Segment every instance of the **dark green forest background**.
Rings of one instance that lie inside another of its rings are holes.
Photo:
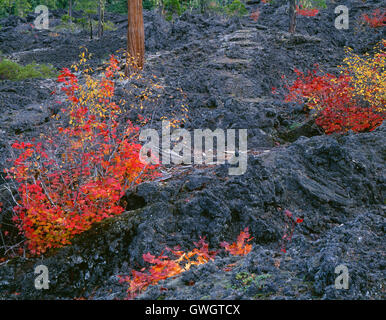
[[[100,0],[0,0],[0,18],[11,15],[25,16],[28,12],[33,12],[35,7],[39,5],[46,5],[50,10],[59,9],[63,9],[68,10],[71,4],[73,10],[95,9],[96,10],[99,4]],[[243,7],[243,1],[235,0],[143,0],[143,7],[148,10],[158,8],[176,14],[180,14],[189,9],[193,9],[204,10],[210,7],[220,9]],[[127,13],[127,0],[101,0],[107,12],[123,13]]]

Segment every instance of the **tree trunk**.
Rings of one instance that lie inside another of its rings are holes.
[[[290,33],[294,33],[296,28],[296,0],[289,0],[289,12],[290,22],[289,31]]]
[[[68,14],[70,18],[70,22],[71,22],[72,14],[72,0],[69,0],[69,7]]]
[[[128,55],[126,65],[125,73],[128,75],[130,69],[142,69],[144,64],[145,43],[144,38],[144,30],[143,13],[142,0],[128,0],[128,19],[127,42],[127,51]]]
[[[199,3],[201,13],[204,13],[206,9],[207,4],[206,1],[207,0],[200,0]]]
[[[90,33],[90,38],[92,41],[93,37],[93,32],[92,19],[91,15],[89,15],[89,19]]]
[[[99,0],[98,5],[98,37],[101,38],[103,34],[104,16],[104,5],[103,0]]]

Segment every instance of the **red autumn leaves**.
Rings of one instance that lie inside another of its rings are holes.
[[[293,217],[293,213],[288,210],[284,211],[286,223],[284,235],[282,236],[281,247],[281,251],[286,254],[286,249],[287,245],[291,242],[296,225],[302,223],[304,219],[297,217]]]
[[[12,160],[12,167],[7,170],[8,177],[14,179],[19,185],[20,202],[14,209],[15,215],[13,219],[25,237],[28,249],[33,254],[40,254],[51,248],[56,248],[68,244],[74,236],[90,228],[92,224],[106,218],[121,214],[125,209],[118,204],[120,199],[127,189],[136,184],[159,175],[155,166],[145,166],[139,159],[140,144],[137,139],[139,128],[128,122],[124,125],[119,123],[120,107],[112,101],[114,94],[114,79],[119,69],[117,60],[112,57],[101,79],[89,78],[89,85],[80,85],[76,76],[68,69],[62,69],[57,81],[64,85],[61,90],[66,94],[67,99],[66,108],[61,109],[64,122],[54,121],[56,130],[52,135],[45,137],[45,143],[15,142],[13,146],[16,155]]]
[[[257,8],[255,11],[251,13],[250,17],[253,21],[254,19],[254,22],[257,22],[260,16],[260,12]]]
[[[144,291],[148,286],[157,284],[160,281],[177,275],[190,269],[191,265],[199,265],[204,264],[215,259],[217,251],[210,251],[208,243],[205,240],[205,238],[200,238],[199,242],[194,242],[195,248],[191,251],[186,253],[178,247],[172,249],[168,248],[164,249],[176,257],[176,259],[172,259],[164,254],[163,252],[157,257],[149,253],[143,254],[143,260],[152,265],[147,271],[145,267],[139,271],[132,270],[132,276],[120,276],[120,283],[126,282],[129,286],[127,291],[129,299],[133,299],[140,293]],[[236,242],[230,245],[226,242],[222,242],[221,244],[230,254],[243,256],[249,253],[253,245],[245,243],[253,239],[250,236],[248,226],[239,235]]]
[[[244,255],[248,254],[251,250],[253,245],[245,243],[250,241],[254,238],[250,238],[249,230],[247,226],[240,234],[237,239],[237,241],[232,244],[229,244],[225,241],[221,243],[221,246],[225,248],[226,251],[233,255]]]
[[[383,9],[375,9],[375,10],[369,13],[363,13],[361,17],[364,22],[369,26],[372,28],[376,28],[385,26],[386,24],[386,11]]]
[[[296,8],[296,14],[301,16],[312,17],[316,16],[319,12],[319,10],[315,8],[308,8],[304,7],[301,5],[297,5]],[[259,9],[257,9],[250,14],[250,19],[251,19],[255,22],[257,22],[259,20],[260,16],[261,13]],[[269,3],[269,1],[267,0],[263,0],[264,3]]]
[[[149,253],[143,254],[143,260],[152,265],[149,269],[143,268],[140,271],[132,270],[132,276],[119,276],[120,283],[128,283],[128,299],[133,299],[139,294],[145,291],[151,285],[156,285],[161,281],[175,276],[190,269],[191,265],[199,265],[204,264],[215,259],[218,251],[210,251],[208,243],[205,240],[205,238],[200,238],[200,241],[193,243],[197,247],[187,253],[181,251],[179,247],[172,249],[168,248],[164,249],[169,252],[177,258],[172,259],[163,252],[157,257]],[[237,256],[246,256],[252,249],[252,244],[247,243],[253,239],[250,235],[248,226],[238,236],[236,242],[230,244],[224,241],[220,244],[229,254]],[[300,217],[293,219],[292,214],[289,210],[285,210],[286,218],[291,221],[291,225],[287,224],[285,233],[282,238],[281,251],[286,253],[285,246],[285,242],[291,241],[295,225],[304,222]],[[230,264],[223,271],[230,271],[235,264]]]
[[[352,83],[352,77],[347,74],[342,74],[338,76],[330,74],[323,74],[317,69],[304,73],[296,69],[297,79],[287,88],[289,92],[285,98],[285,102],[295,102],[302,103],[305,101],[308,108],[316,111],[315,123],[323,129],[326,134],[337,133],[343,133],[349,130],[356,132],[372,131],[382,123],[384,119],[384,114],[378,111],[378,106],[365,103],[353,95],[355,89]]]
[[[306,8],[301,5],[300,4],[300,8],[297,4],[296,8],[296,12],[298,15],[310,17],[316,16],[319,12],[319,10],[315,8]]]
[[[158,257],[154,256],[149,253],[143,255],[143,261],[153,265],[145,272],[145,267],[139,271],[132,270],[132,277],[124,276],[120,276],[120,282],[127,282],[129,286],[127,291],[129,299],[133,299],[137,294],[143,292],[150,285],[156,284],[160,281],[177,275],[185,271],[189,270],[192,265],[198,265],[206,263],[215,258],[216,252],[212,251],[209,251],[208,245],[205,241],[205,238],[200,238],[200,241],[194,243],[196,248],[191,251],[186,253],[181,251],[179,247],[173,249],[167,248],[165,249],[177,258],[175,259],[171,259],[162,252]]]

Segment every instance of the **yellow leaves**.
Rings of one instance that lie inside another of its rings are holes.
[[[60,224],[64,221],[63,218],[59,218],[54,221]]]
[[[373,56],[368,53],[361,56],[354,54],[352,48],[345,48],[346,56],[343,61],[345,66],[339,66],[342,68],[342,72],[348,72],[352,77],[352,82],[354,89],[353,95],[356,96],[361,97],[373,106],[377,106],[379,111],[385,111],[386,91],[386,54],[384,47],[386,42],[384,39],[374,47],[375,52]]]

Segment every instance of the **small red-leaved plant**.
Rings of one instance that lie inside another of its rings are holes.
[[[127,291],[128,295],[128,299],[133,299],[151,285],[155,285],[160,281],[177,275],[190,269],[191,265],[199,265],[204,264],[215,259],[217,251],[210,251],[209,246],[203,237],[198,242],[194,242],[195,248],[191,251],[187,253],[181,251],[179,247],[172,249],[168,248],[164,249],[169,252],[177,258],[172,259],[163,252],[157,257],[148,253],[143,255],[143,259],[144,261],[153,265],[147,270],[143,267],[140,271],[132,270],[132,276],[119,276],[120,282],[123,283],[128,283],[129,286]],[[253,245],[244,243],[251,240],[248,228],[247,226],[239,235],[236,242],[231,245],[225,242],[221,242],[221,246],[225,247],[226,251],[233,255],[247,255],[251,250]],[[229,271],[231,270],[230,266],[223,271]]]
[[[251,250],[253,245],[245,243],[250,241],[254,238],[252,236],[250,239],[249,229],[247,226],[239,235],[237,239],[237,241],[232,244],[229,244],[225,241],[221,243],[221,246],[225,248],[226,251],[233,255],[244,255],[248,254]]]
[[[281,251],[286,254],[286,249],[287,245],[291,242],[296,225],[302,223],[304,219],[296,217],[297,218],[293,217],[293,215],[289,210],[285,210],[284,212],[286,221],[285,231],[283,237],[282,235],[281,247]]]
[[[297,4],[296,9],[297,16],[298,15],[310,17],[316,16],[319,12],[319,10],[314,8],[306,8],[301,5],[300,4],[300,8]]]
[[[311,71],[304,73],[296,69],[297,79],[290,85],[286,86],[288,93],[285,97],[285,102],[305,103],[307,108],[314,111],[316,124],[322,128],[327,134],[336,133],[343,133],[348,131],[361,132],[371,131],[381,125],[385,117],[386,90],[385,69],[386,54],[384,50],[385,42],[381,42],[373,49],[377,50],[373,56],[367,55],[361,57],[352,53],[351,49],[347,48],[343,66],[339,66],[342,73],[338,76],[320,71],[318,67]]]
[[[15,214],[13,218],[26,239],[27,247],[32,254],[42,254],[49,248],[56,248],[68,244],[74,236],[90,228],[92,224],[106,218],[121,214],[125,209],[119,205],[119,200],[130,187],[147,179],[151,179],[158,175],[155,166],[147,166],[139,160],[140,145],[137,139],[139,129],[130,122],[123,124],[119,122],[121,109],[113,100],[115,87],[114,82],[119,70],[118,61],[112,56],[102,77],[98,79],[86,75],[86,84],[81,85],[75,75],[68,69],[62,69],[57,81],[63,84],[62,91],[67,95],[67,102],[61,113],[63,120],[59,121],[59,117],[52,120],[55,124],[54,134],[44,136],[41,142],[16,142],[12,145],[15,155],[12,161],[12,167],[7,170],[8,178],[14,179],[18,183],[19,203],[14,209]]]
[[[366,13],[362,14],[361,18],[366,24],[372,28],[376,28],[385,26],[386,24],[386,10],[382,9],[375,9],[374,11],[370,13]]]
[[[214,259],[216,255],[216,251],[209,251],[208,243],[205,242],[205,238],[200,238],[200,241],[194,243],[196,248],[187,253],[181,251],[179,247],[173,248],[175,249],[166,248],[166,250],[172,253],[177,259],[172,259],[168,256],[167,256],[162,252],[158,257],[154,256],[149,253],[143,255],[143,260],[148,263],[153,264],[146,272],[144,267],[140,272],[133,270],[132,273],[132,277],[126,276],[119,276],[121,282],[125,282],[129,283],[128,294],[128,298],[132,299],[136,297],[136,295],[144,291],[150,285],[155,285],[160,281],[177,275],[185,271],[189,270],[192,265],[199,265],[207,263],[209,261]]]
[[[345,75],[335,76],[331,74],[320,74],[318,70],[309,71],[306,75],[295,68],[295,73],[299,76],[289,88],[289,93],[284,100],[287,102],[295,101],[293,102],[303,103],[305,98],[308,109],[314,109],[317,115],[315,120],[316,124],[323,128],[325,133],[329,134],[335,132],[341,133],[350,130],[357,132],[365,131],[367,129],[371,131],[382,123],[382,116],[376,112],[373,108],[359,105],[352,96],[353,87],[351,85],[351,77]]]
[[[260,16],[260,12],[257,8],[255,11],[251,13],[250,17],[253,21],[254,19],[254,22],[257,22]]]

